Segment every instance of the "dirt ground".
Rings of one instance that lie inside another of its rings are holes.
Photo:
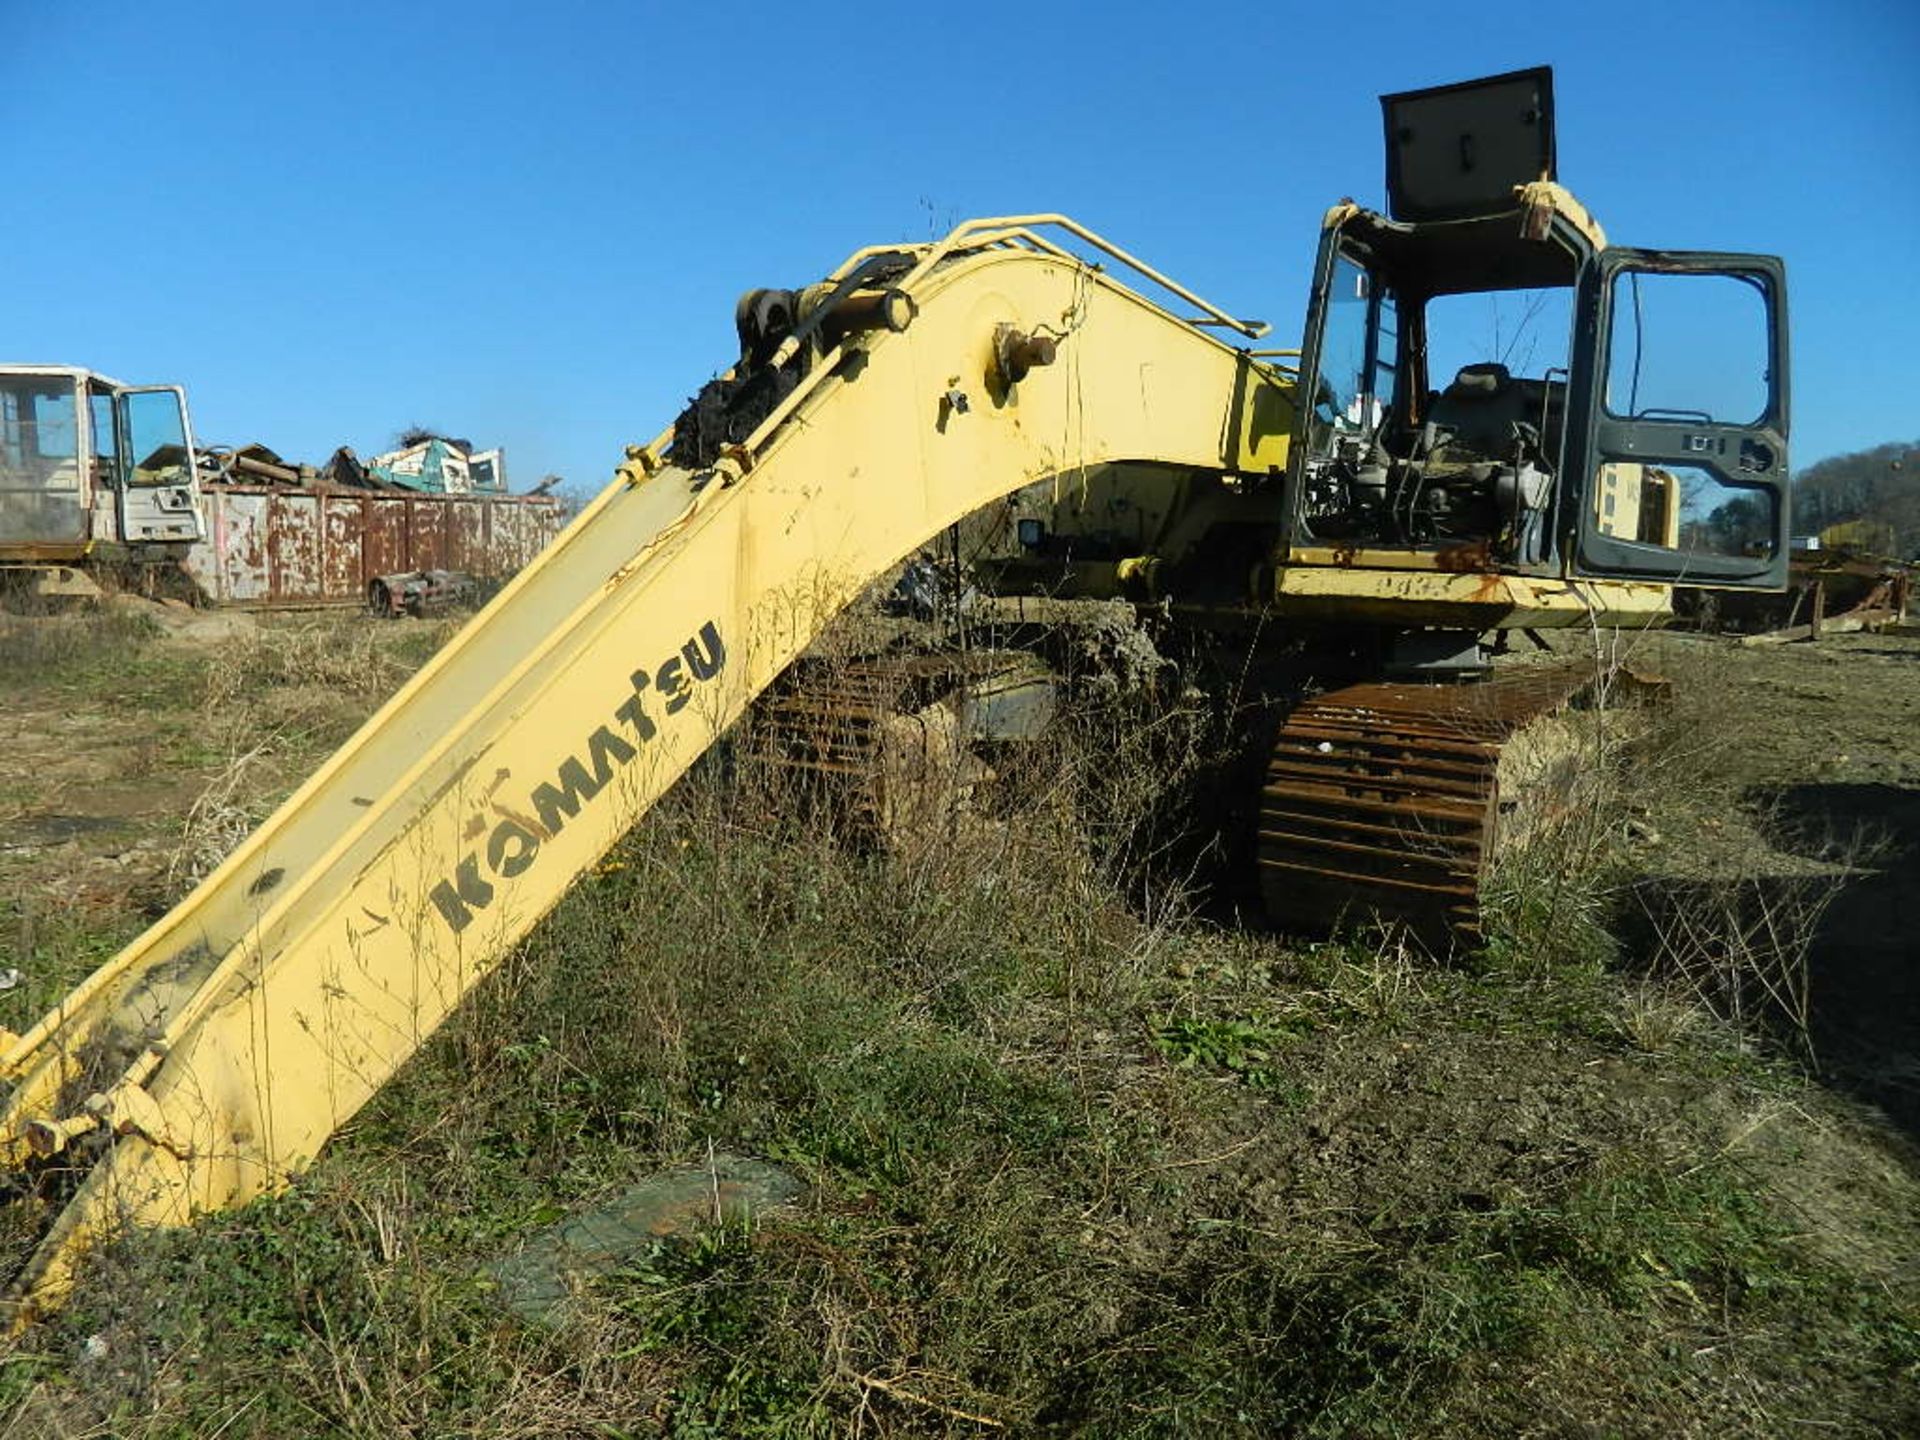
[[[1810,643],[1756,646],[1675,632],[1650,638],[1652,662],[1697,688],[1688,703],[1704,736],[1720,729],[1720,758],[1696,784],[1676,783],[1653,824],[1661,843],[1645,847],[1645,894],[1653,910],[1703,883],[1736,881],[1760,896],[1787,894],[1785,907],[1807,929],[1808,1015],[1815,1056],[1826,1080],[1879,1108],[1911,1136],[1920,1139],[1920,636],[1852,634]],[[1811,885],[1819,898],[1794,900]]]
[[[0,1023],[16,1028],[32,1019],[27,1007],[51,1002],[72,979],[73,958],[128,939],[177,899],[362,721],[447,633],[439,624],[378,626],[356,617],[269,617],[202,612],[123,597],[102,612],[0,619],[0,900],[0,950],[23,975],[14,992],[0,996]]]

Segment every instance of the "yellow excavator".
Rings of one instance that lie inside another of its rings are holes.
[[[1008,602],[1126,601],[1171,633],[1335,637],[1354,673],[1290,711],[1266,766],[1258,857],[1268,896],[1284,916],[1323,917],[1345,906],[1472,927],[1476,883],[1498,826],[1501,740],[1578,686],[1551,665],[1486,671],[1488,643],[1513,630],[1658,623],[1676,584],[1777,588],[1787,565],[1785,273],[1775,258],[1617,249],[1555,177],[1550,73],[1536,70],[1385,99],[1389,213],[1342,202],[1326,213],[1301,350],[1261,349],[1265,326],[1233,316],[1062,215],[973,220],[932,244],[862,248],[816,285],[752,291],[739,304],[740,359],[651,444],[632,447],[606,490],[190,896],[24,1033],[0,1035],[9,1321],[17,1326],[59,1301],[86,1249],[123,1224],[174,1225],[285,1186],[553,905],[871,584],[962,526],[992,539],[965,583]]]

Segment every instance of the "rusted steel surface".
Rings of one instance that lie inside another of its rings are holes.
[[[1880,580],[1851,608],[1836,614],[1829,613],[1830,606],[1825,578],[1815,578],[1811,583],[1810,619],[1806,622],[1743,637],[1740,643],[1745,646],[1759,646],[1805,640],[1817,641],[1826,635],[1882,630],[1900,624],[1906,617],[1910,599],[1910,577],[1904,570]]]
[[[936,650],[845,660],[808,660],[795,665],[755,706],[745,740],[746,749],[795,787],[803,803],[826,807],[843,836],[858,844],[910,849],[940,842],[989,770],[969,749],[973,738],[1031,738],[1045,723],[1040,712],[993,704],[1035,687],[1052,689],[1030,657],[996,650]]]
[[[953,691],[965,657],[945,652],[857,660],[800,662],[755,706],[748,747],[764,761],[789,774],[807,801],[827,804],[850,835],[866,843],[884,840],[888,827],[887,765],[888,731]]]
[[[1279,732],[1267,769],[1260,810],[1258,858],[1268,911],[1283,923],[1316,929],[1370,917],[1405,927],[1436,948],[1480,938],[1480,893],[1496,844],[1499,816],[1498,770],[1502,746],[1529,722],[1564,705],[1596,681],[1592,665],[1574,664],[1516,670],[1476,684],[1364,683],[1338,689],[1295,706]]]
[[[464,496],[217,484],[204,491],[207,537],[190,551],[184,568],[208,600],[218,604],[260,608],[359,605],[375,577],[404,572],[459,570],[481,579],[505,578],[526,564],[564,525],[560,504],[547,496]]]
[[[1823,630],[1840,631],[1877,628],[1896,623],[1904,618],[1910,604],[1913,567],[1888,560],[1876,575],[1848,577],[1856,582],[1849,588],[1843,583],[1836,584],[1829,576],[1819,575],[1814,579],[1815,601],[1812,623],[1812,638],[1818,639]],[[1853,600],[1851,607],[1835,612],[1830,586],[1842,597]]]
[[[481,587],[466,571],[429,570],[375,577],[369,584],[366,600],[369,612],[387,618],[397,618],[404,615],[421,616],[475,600]]]
[[[1785,592],[1705,591],[1676,591],[1676,613],[1699,628],[1746,634],[1744,643],[1760,644],[1819,638],[1821,634],[1876,629],[1902,621],[1910,606],[1916,565],[1843,547],[1828,549],[1797,549],[1792,553],[1789,584]]]

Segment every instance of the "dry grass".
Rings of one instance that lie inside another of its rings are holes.
[[[376,622],[355,613],[269,622],[221,642],[219,663],[207,669],[204,702],[211,712],[243,711],[258,703],[262,694],[273,690],[316,687],[364,701],[380,699],[391,693],[456,626],[457,622]]]
[[[1617,1023],[1621,1032],[1637,1050],[1650,1055],[1666,1055],[1699,1035],[1710,1020],[1698,1001],[1680,989],[1648,980],[1626,988],[1622,996]]]
[[[1601,934],[1633,847],[1634,768],[1685,736],[1605,758],[1606,804],[1509,880],[1540,944],[1445,968],[1374,936],[1309,947],[1209,926],[1185,905],[1175,850],[1191,776],[1211,762],[1205,739],[1120,704],[1092,711],[1041,760],[997,757],[992,778],[952,776],[970,806],[933,845],[877,845],[841,809],[739,748],[703,764],[568,898],[288,1195],[104,1256],[68,1316],[0,1358],[0,1397],[15,1433],[75,1435],[1109,1435],[1755,1433],[1802,1416],[1861,1436],[1911,1425],[1920,1301],[1902,1275],[1920,1195],[1881,1140],[1851,1139],[1888,1170],[1869,1203],[1831,1185],[1822,1227],[1870,1235],[1870,1245],[1818,1248],[1755,1151],[1761,1139],[1815,1143],[1828,1103],[1739,1046],[1682,993],[1618,981],[1567,939],[1571,916]],[[546,1330],[509,1320],[479,1280],[485,1266],[558,1221],[718,1146],[776,1160],[808,1184],[800,1210],[662,1245],[591,1288],[574,1320]],[[249,655],[253,684],[219,681],[237,706],[303,687],[315,671],[296,638],[287,656]],[[207,815],[244,809],[265,758],[230,767]]]
[[[168,863],[165,882],[168,894],[183,896],[216,868],[244,840],[269,811],[269,793],[264,793],[258,772],[270,746],[259,744],[234,755],[194,800],[182,823],[180,836]]]

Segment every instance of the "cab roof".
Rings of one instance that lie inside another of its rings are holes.
[[[1549,180],[1513,185],[1502,206],[1490,212],[1446,220],[1405,223],[1345,200],[1328,212],[1323,225],[1340,230],[1343,249],[1361,252],[1371,266],[1388,272],[1401,291],[1431,295],[1571,285],[1586,258],[1607,247],[1606,234],[1584,205],[1565,188]]]

